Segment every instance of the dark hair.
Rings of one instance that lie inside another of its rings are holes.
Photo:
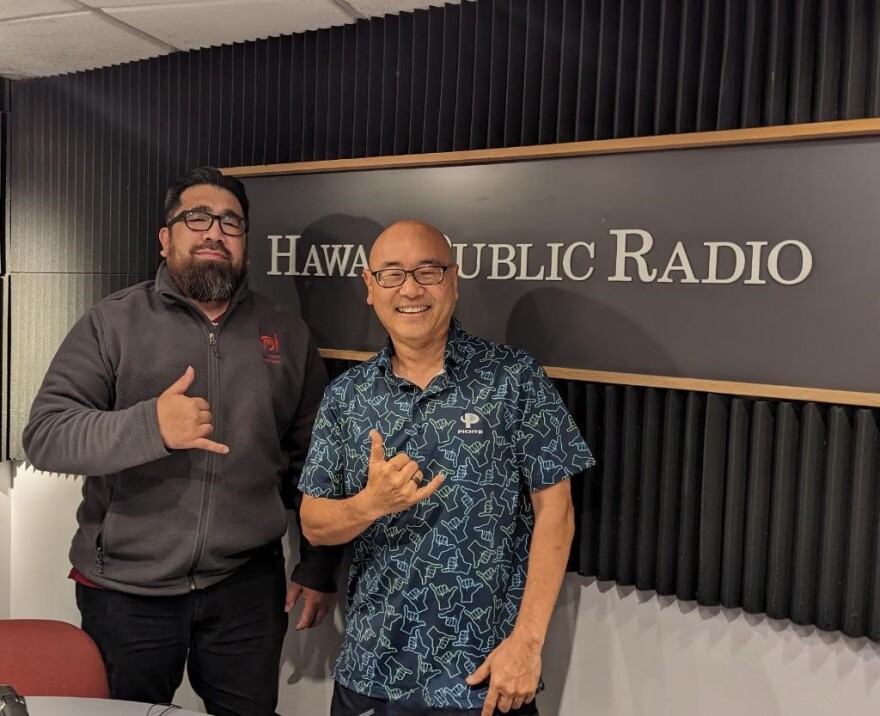
[[[229,191],[236,197],[241,205],[245,219],[249,219],[249,202],[244,185],[241,181],[234,177],[224,175],[214,167],[205,166],[192,170],[175,181],[168,189],[166,193],[164,207],[166,221],[170,220],[181,205],[180,197],[185,190],[192,187],[202,185],[213,185]]]

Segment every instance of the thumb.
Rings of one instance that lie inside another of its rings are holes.
[[[287,591],[285,602],[285,612],[290,612],[298,601],[302,591],[302,587],[293,581]]]
[[[371,430],[369,434],[371,441],[371,445],[369,461],[370,463],[379,462],[384,462],[385,460],[383,439],[380,433],[376,430]]]
[[[466,678],[466,681],[469,685],[474,686],[484,682],[490,677],[491,669],[490,662],[491,654],[475,671]]]
[[[192,366],[188,366],[183,375],[179,378],[170,386],[166,389],[165,394],[178,394],[183,395],[193,382],[195,377],[195,373]]]

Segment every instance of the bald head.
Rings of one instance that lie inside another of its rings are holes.
[[[401,265],[395,257],[404,249],[417,246],[425,254],[417,264],[436,264],[447,265],[452,263],[451,249],[444,235],[434,227],[416,220],[402,220],[393,224],[380,233],[373,243],[369,257],[369,264],[374,270]]]
[[[450,323],[458,296],[457,269],[453,262],[450,246],[443,234],[434,227],[419,221],[407,220],[393,223],[377,237],[370,251],[369,268],[364,269],[363,276],[367,289],[367,301],[373,308],[398,350],[406,347],[415,352],[410,355],[441,360]],[[403,271],[403,283],[395,285],[379,285],[376,275],[388,277],[388,270]],[[415,273],[415,269],[426,269],[430,275],[425,277]]]

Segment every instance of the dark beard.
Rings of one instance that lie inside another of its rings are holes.
[[[169,263],[168,267],[173,279],[183,293],[189,298],[200,303],[207,303],[224,302],[230,300],[240,284],[244,274],[244,269],[236,271],[229,262],[205,261],[199,260],[192,256],[181,266],[173,266]]]

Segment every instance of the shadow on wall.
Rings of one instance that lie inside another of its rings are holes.
[[[749,631],[739,633],[732,642],[738,652],[756,636],[762,628],[767,628],[786,639],[783,655],[787,664],[799,659],[808,658],[811,673],[832,666],[840,678],[858,677],[861,669],[866,695],[880,691],[880,644],[865,637],[854,638],[837,631],[824,631],[812,624],[804,625],[797,624],[788,619],[773,619],[764,614],[750,614],[739,608],[699,607],[701,617],[705,620],[719,612],[723,614],[731,630],[739,623],[749,626]],[[822,648],[807,648],[817,642],[821,642]]]
[[[600,684],[614,672],[621,678],[613,693],[607,687],[598,688],[613,698],[600,713],[631,713],[619,710],[624,700],[634,713],[704,714],[708,703],[718,703],[717,714],[753,712],[768,716],[796,713],[875,713],[880,684],[880,645],[865,638],[850,638],[839,632],[824,632],[812,625],[803,626],[757,614],[749,614],[738,608],[707,606],[650,591],[568,575],[583,587],[579,643],[590,640],[589,653],[605,650],[607,663],[590,658],[590,669],[604,668],[607,674],[591,681]],[[810,692],[825,693],[822,684],[840,686],[838,693],[827,692],[828,698],[811,711],[795,710],[813,698]],[[866,710],[854,712],[846,707],[848,703],[864,703]],[[576,625],[572,622],[558,626],[574,633]],[[790,691],[800,683],[801,693]],[[800,681],[806,676],[810,683]]]
[[[286,680],[287,685],[297,684],[303,681],[320,682],[327,682],[331,680],[332,667],[341,648],[343,633],[341,615],[344,614],[345,580],[348,570],[348,561],[346,557],[341,565],[338,583],[338,607],[317,627],[295,632],[294,627],[300,615],[301,606],[297,605],[291,613],[288,632],[282,652],[282,665],[289,664],[292,668],[292,675]],[[290,511],[286,538],[287,570],[288,578],[299,559],[299,533],[293,513]]]
[[[337,268],[333,276],[319,277],[309,276],[296,278],[296,284],[303,318],[314,334],[319,346],[332,348],[343,347],[355,350],[376,350],[385,341],[385,333],[366,301],[366,288],[361,277],[361,269],[355,270],[356,276],[349,276],[358,246],[362,246],[367,257],[373,240],[385,227],[370,218],[344,215],[324,216],[304,229],[298,248],[300,267],[304,266],[312,247],[319,247],[318,257],[324,270],[329,274],[327,257],[335,258],[337,267],[345,266],[345,276],[338,276],[341,269]],[[344,311],[336,311],[332,323],[326,320],[327,306],[343,307]]]
[[[574,292],[558,288],[539,288],[521,297],[512,307],[506,328],[505,342],[527,350],[544,365],[591,370],[601,370],[632,373],[647,372],[650,365],[671,365],[671,358],[656,340],[640,326],[614,308],[587,298]],[[597,346],[592,337],[596,335],[614,335],[619,338],[619,347]],[[608,355],[616,352],[626,356],[626,366],[608,364]],[[587,316],[585,325],[577,326],[572,323],[573,317]]]
[[[542,669],[545,688],[537,697],[537,704],[541,714],[561,714],[561,705],[563,693],[568,682],[575,647],[577,618],[581,607],[582,586],[584,578],[568,575],[564,581],[549,625],[542,657]],[[585,713],[604,713],[601,709],[595,710],[599,704],[591,703],[589,708],[585,708]],[[594,665],[605,669],[610,665],[606,662],[600,662]],[[598,645],[599,650],[604,651],[606,646]],[[610,679],[610,672],[601,678]],[[579,678],[575,673],[573,680]]]

